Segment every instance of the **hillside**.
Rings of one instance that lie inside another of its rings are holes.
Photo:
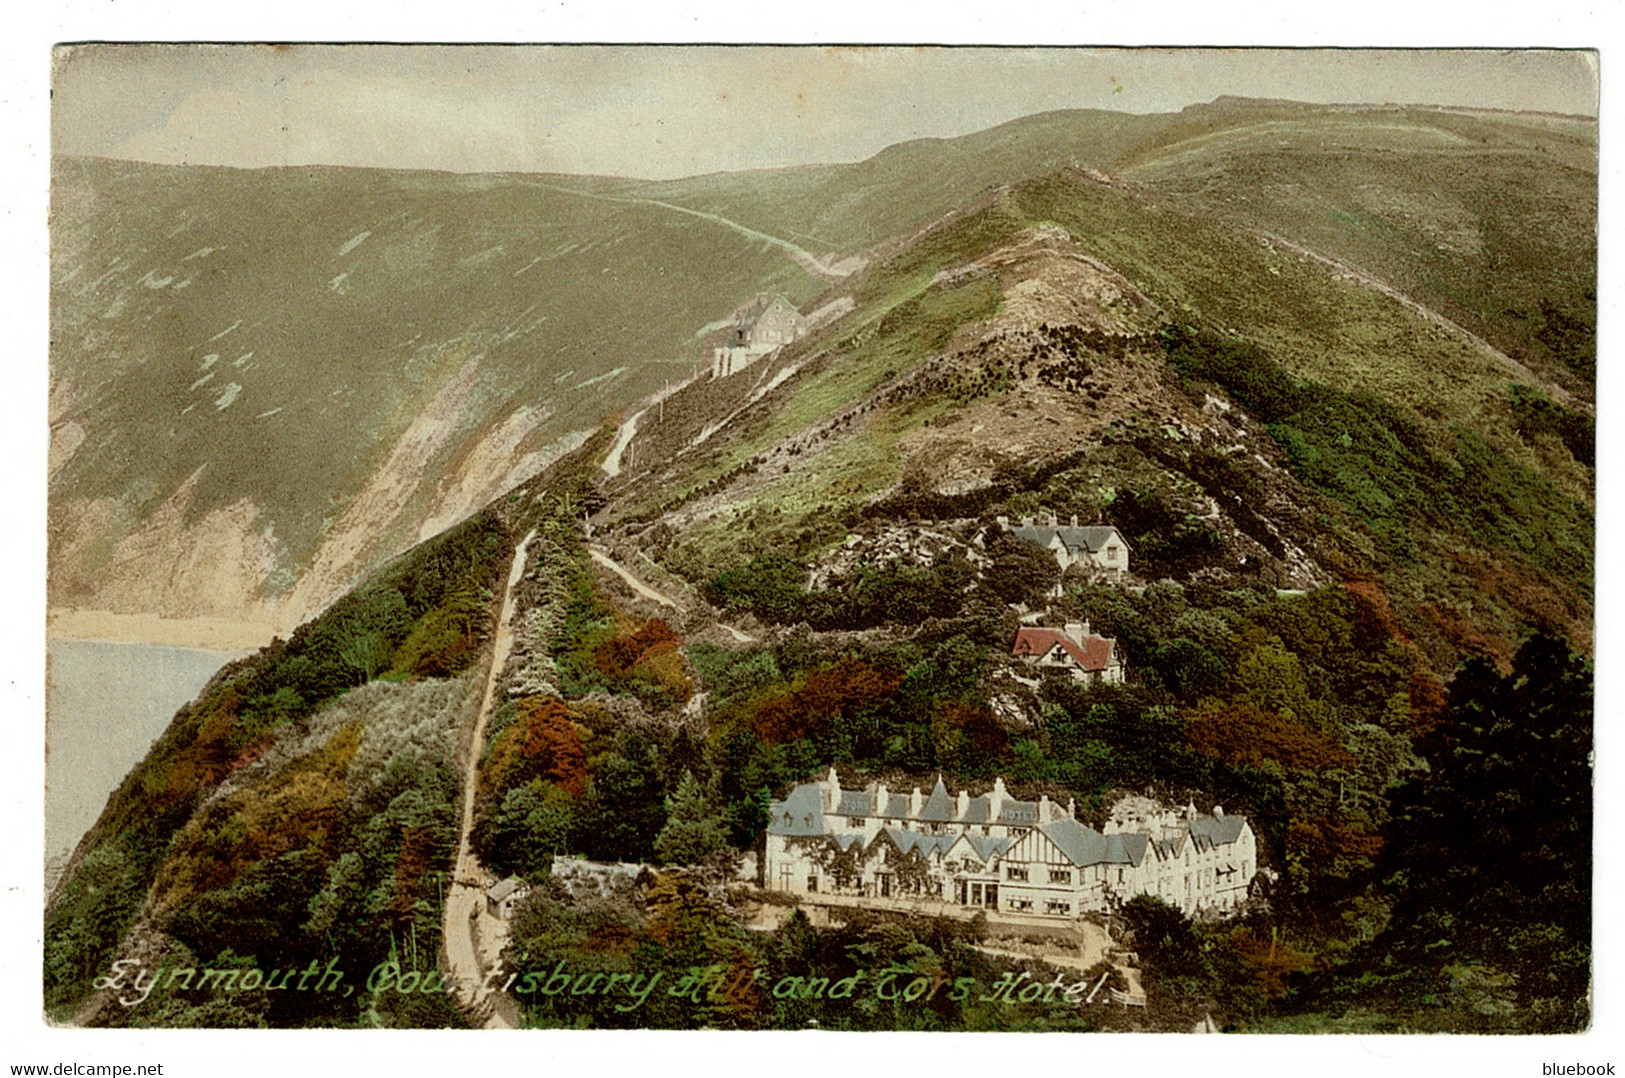
[[[213,616],[286,631],[385,558],[457,520],[582,439],[599,419],[689,375],[705,352],[705,334],[751,293],[782,290],[800,305],[1005,187],[1065,167],[1088,170],[1230,236],[1238,225],[1283,252],[1308,251],[1486,339],[1559,403],[1587,411],[1594,374],[1595,127],[1582,122],[1430,109],[1335,108],[1227,99],[1174,114],[1049,112],[955,139],[908,142],[861,162],[644,183],[597,177],[462,176],[312,168],[239,171],[62,159],[53,189],[51,606],[179,618]],[[1236,327],[1247,303],[1235,296],[1207,316]],[[1164,291],[1176,305],[1199,301],[1170,281]],[[1154,252],[1120,253],[1121,271]]]
[[[1331,206],[1368,188],[1345,178],[1413,146],[1382,183],[1445,179],[1417,162],[1455,144],[1425,130],[1460,121],[1574,160],[1550,189],[1595,219],[1578,133],[1511,118],[1362,114],[1246,101],[1157,119],[1105,146],[1122,170],[1061,159],[990,185],[973,182],[1026,131],[1131,129],[1140,118],[1049,115],[945,146],[909,144],[863,165],[890,179],[854,188],[849,218],[938,151],[964,155],[963,175],[923,189],[851,263],[857,245],[817,215],[835,171],[705,178],[641,192],[611,180],[565,181],[614,213],[716,214],[767,237],[759,257],[813,269],[822,316],[801,337],[727,377],[700,377],[654,400],[577,405],[584,440],[452,528],[407,549],[285,639],[222,672],[114,794],[53,895],[46,922],[46,1009],[55,1018],[96,1025],[470,1025],[1151,1030],[1561,1032],[1589,1022],[1590,691],[1594,537],[1593,425],[1582,368],[1529,352],[1471,310],[1502,311],[1595,273],[1583,227],[1524,220],[1517,273],[1462,272],[1460,310],[1429,306],[1447,264],[1400,242],[1362,246],[1290,198],[1252,219],[1217,204],[1250,153],[1322,180]],[[1094,828],[1126,792],[1245,818],[1259,834],[1259,872],[1240,916],[1195,919],[1144,895],[1092,917],[1112,961],[1026,954],[982,920],[803,904],[739,865],[762,854],[770,802],[834,766],[848,788],[1010,785],[1014,797],[1075,807]],[[915,1008],[779,995],[758,986],[897,967],[946,984],[1051,976],[1067,962],[1147,1005],[1005,1006],[954,994]],[[130,1002],[95,976],[117,958],[172,968],[305,970],[340,953],[355,984],[373,967],[456,981],[447,992],[211,993],[187,984]],[[575,970],[692,985],[644,1006],[469,983],[494,945],[513,971]],[[1012,652],[1023,625],[1088,624],[1125,659],[1123,685],[1047,672]],[[1114,527],[1133,557],[1126,574],[1066,568],[998,522],[1053,518]],[[1536,182],[1501,152],[1437,195],[1466,214],[1485,188]],[[1308,116],[1319,123],[1327,160],[1256,141]],[[515,875],[532,889],[513,922],[482,915],[484,888]],[[648,866],[602,877],[568,857]],[[1473,226],[1486,235],[1513,227],[1482,206]],[[1382,211],[1421,228],[1402,198]]]
[[[179,617],[213,615],[290,628],[325,605],[381,560],[455,522],[581,441],[601,417],[689,374],[701,353],[697,332],[759,289],[781,289],[803,303],[823,287],[778,249],[723,226],[663,208],[583,197],[533,179],[310,168],[245,171],[61,159],[55,175],[52,294],[51,605]]]

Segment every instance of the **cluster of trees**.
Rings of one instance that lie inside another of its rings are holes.
[[[1583,1030],[1589,1023],[1593,894],[1592,664],[1560,639],[1537,634],[1521,645],[1508,670],[1480,657],[1467,662],[1452,681],[1446,706],[1419,742],[1429,769],[1396,792],[1379,893],[1390,911],[1386,923],[1346,966],[1304,981],[1298,1013],[1377,1014],[1390,1027],[1461,1032],[1561,1033]]]
[[[717,772],[708,761],[705,745],[688,730],[632,713],[617,715],[592,701],[527,698],[503,709],[479,773],[474,844],[483,862],[500,874],[516,873],[536,880],[545,877],[555,856],[569,851],[599,860],[691,863],[723,848],[731,816],[716,791]]]
[[[777,623],[805,623],[819,631],[866,629],[888,624],[914,624],[930,618],[950,618],[962,612],[966,591],[977,574],[962,558],[948,558],[928,568],[894,561],[856,567],[848,577],[827,588],[814,590],[806,588],[806,570],[783,552],[759,556],[746,566],[719,574],[705,588],[707,598],[717,606],[733,612],[750,612],[762,620]]]
[[[361,981],[372,967],[392,958],[408,969],[432,969],[436,963],[443,899],[456,842],[456,786],[450,749],[469,696],[467,683],[377,684],[353,693],[315,719],[284,762],[267,768],[206,804],[176,835],[153,883],[149,913],[170,941],[162,963],[175,968],[290,970],[339,959],[349,982]],[[177,985],[133,1009],[112,1008],[112,1021],[147,1026],[456,1026],[462,1021],[444,996],[366,993],[273,991],[228,993],[198,983]]]

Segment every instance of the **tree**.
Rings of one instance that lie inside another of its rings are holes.
[[[397,640],[405,634],[412,621],[404,597],[395,588],[386,588],[357,599],[353,607],[338,625],[337,652],[343,664],[360,676],[360,684],[370,681],[384,668]]]
[[[1043,547],[1000,531],[987,542],[986,553],[993,563],[983,573],[983,585],[1005,603],[1038,602],[1060,577],[1060,569],[1053,554]]]
[[[1204,970],[1200,946],[1190,923],[1177,908],[1152,895],[1139,894],[1128,900],[1122,908],[1123,917],[1133,931],[1135,949],[1151,968],[1166,976],[1183,977],[1200,975]]]
[[[1589,662],[1562,640],[1538,633],[1519,648],[1509,673],[1478,657],[1463,665],[1450,686],[1448,707],[1420,745],[1430,770],[1397,791],[1383,865],[1397,894],[1391,923],[1367,956],[1372,969],[1402,969],[1394,998],[1464,998],[1464,969],[1479,995],[1491,995],[1456,1020],[1506,1030],[1483,1016],[1511,1014],[1519,1032],[1573,1032],[1587,1023],[1591,936],[1592,742],[1592,674]]]
[[[667,821],[655,840],[655,851],[662,861],[669,864],[694,864],[726,845],[727,822],[712,793],[695,778],[691,771],[685,770],[679,782],[675,796],[667,799]]]

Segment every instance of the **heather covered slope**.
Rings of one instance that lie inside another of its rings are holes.
[[[1286,586],[1374,572],[1393,590],[1408,629],[1445,661],[1485,631],[1503,656],[1530,623],[1588,640],[1592,564],[1589,418],[1546,401],[1539,384],[1479,340],[1313,258],[1125,185],[1070,171],[1015,186],[931,230],[889,259],[834,290],[853,297],[854,310],[756,370],[683,389],[641,422],[603,523],[695,585],[773,551],[804,560],[828,554],[862,520],[928,509],[933,517],[1048,511],[1105,519],[1129,512],[1142,518],[1153,549],[1170,542],[1187,515],[1223,540],[1224,555],[1186,565]]]
[[[1186,112],[1209,117],[1212,130],[1182,136],[1176,129],[1118,163],[1123,175],[1212,215],[1279,236],[1380,279],[1589,399],[1594,378],[1597,149],[1596,123],[1576,118],[1412,108],[1317,110],[1307,108],[1226,110],[1221,103]]]

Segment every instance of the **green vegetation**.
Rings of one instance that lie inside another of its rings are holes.
[[[1562,642],[1538,635],[1525,642],[1506,671],[1483,659],[1470,662],[1455,676],[1444,711],[1419,742],[1430,771],[1406,784],[1394,797],[1394,836],[1382,858],[1383,890],[1392,910],[1386,928],[1358,953],[1348,969],[1307,981],[1302,999],[1287,1013],[1324,1015],[1333,1021],[1375,1014],[1386,1028],[1472,1032],[1556,1033],[1582,1031],[1589,1023],[1592,921],[1592,665]]]
[[[1004,998],[1011,984],[1035,978],[1041,987],[1055,975],[977,951],[977,926],[957,921],[891,918],[854,911],[837,927],[816,930],[799,911],[772,933],[746,932],[694,874],[660,871],[644,886],[627,887],[608,899],[578,904],[561,891],[532,900],[516,927],[515,961],[537,975],[515,986],[528,1021],[539,1027],[597,1028],[910,1030],[1091,1030],[1114,1021],[1103,1007],[1085,1019],[1052,990],[1047,998]],[[573,993],[566,986],[578,984],[595,990]],[[619,973],[613,992],[600,987]]]
[[[505,530],[487,513],[453,529],[389,566],[283,641],[223,671],[198,700],[181,711],[148,755],[113,795],[95,828],[82,866],[66,879],[46,915],[46,1002],[52,1012],[67,1014],[108,966],[150,891],[161,928],[203,966],[216,958],[257,959],[264,970],[281,961],[329,955],[326,937],[304,929],[308,905],[348,854],[345,931],[360,957],[387,952],[403,931],[433,955],[438,937],[439,880],[454,812],[449,743],[423,743],[435,723],[455,722],[460,701],[433,695],[433,681],[396,687],[371,680],[390,672],[430,678],[456,676],[472,662],[488,629],[488,607],[506,560]],[[344,1009],[308,1014],[284,1010],[232,1013],[237,1024],[412,1022],[412,1015],[379,1012],[363,1019],[359,999]],[[161,1024],[177,1014],[135,1010],[127,1020]],[[359,684],[381,711],[350,704]],[[411,702],[427,691],[436,702],[427,717]],[[256,777],[227,797],[209,796],[251,774]],[[368,747],[381,741],[399,746],[382,758]],[[444,1024],[439,1013],[419,1016],[425,1024]],[[328,733],[307,745],[313,725]],[[271,892],[279,896],[274,915],[265,902]],[[282,767],[263,775],[267,763],[282,760]],[[295,744],[306,754],[286,759]]]
[[[46,914],[46,1003],[53,1017],[72,1018],[125,939],[185,965],[287,967],[332,954],[426,970],[433,964],[456,831],[456,749],[517,537],[534,533],[515,597],[514,650],[478,759],[473,846],[487,868],[531,882],[507,958],[542,981],[513,989],[530,1023],[543,1026],[893,1029],[1188,1028],[1209,1013],[1242,1030],[1572,1031],[1588,1022],[1591,679],[1589,648],[1595,428],[1582,403],[1595,367],[1594,288],[1586,261],[1586,139],[1551,138],[1562,167],[1534,179],[1519,126],[1413,110],[1349,118],[1290,105],[1231,103],[1158,118],[1058,113],[948,144],[900,146],[871,162],[776,177],[703,177],[660,185],[585,180],[573,193],[518,180],[413,182],[464,184],[479,213],[443,226],[439,242],[502,262],[519,256],[512,223],[536,230],[567,295],[545,313],[565,344],[614,331],[618,353],[676,356],[675,319],[766,280],[807,301],[816,287],[765,251],[693,245],[689,218],[639,201],[653,191],[828,251],[959,209],[844,284],[854,310],[766,362],[796,371],[759,401],[748,384],[695,383],[644,418],[657,462],[607,480],[597,469],[615,428],[485,512],[384,567],[299,632],[218,676],[117,792]],[[1246,814],[1260,837],[1259,901],[1233,921],[1195,924],[1147,897],[1114,911],[1110,931],[1143,958],[1150,1006],[1139,1016],[993,1001],[951,987],[1015,974],[1019,964],[977,949],[983,926],[859,914],[819,929],[798,913],[767,933],[743,927],[757,893],[736,884],[737,855],[759,843],[772,797],[830,767],[895,784],[977,785],[1003,775],[1017,796],[1073,800],[1091,823],[1125,789]],[[999,271],[939,278],[1038,224],[1058,226],[1150,300],[1111,331],[1074,325],[1019,327],[931,364],[1002,311]],[[940,486],[920,442],[971,405],[1021,424],[1026,392],[1093,408],[1099,372],[1129,362],[1148,375],[1122,411],[1028,459],[977,464],[992,481]],[[1215,192],[1277,179],[1317,128],[1339,148],[1304,166],[1324,202],[1284,188],[1249,221],[1361,262],[1532,363],[1546,389],[1513,383],[1496,358],[1380,291],[1210,212]],[[280,998],[240,1005],[182,991],[155,1005],[94,1020],[197,1025],[434,1025],[460,1022],[439,997]],[[486,327],[458,347],[490,347],[468,414],[559,392],[504,298],[479,299],[471,273],[446,285]],[[1136,579],[1103,584],[984,524],[1041,511],[1116,524],[1133,547]],[[1129,684],[1088,686],[1015,660],[1016,603],[1116,639]],[[601,587],[581,521],[614,546],[635,542],[695,588],[676,611],[633,613]],[[825,559],[852,532],[919,527],[924,519],[981,552],[917,563]],[[398,431],[465,353],[440,350],[384,390],[378,431]],[[1574,212],[1561,253],[1493,201],[1498,189],[1521,182]],[[356,297],[379,296],[374,275],[443,262],[405,250],[397,223],[358,246]],[[923,1004],[830,995],[829,986],[880,970],[939,987]],[[558,969],[663,986],[645,999],[544,989]],[[559,857],[646,863],[638,877],[586,896]],[[1431,201],[1426,183],[1462,139],[1493,167]],[[1157,191],[1071,170],[992,189],[1034,162],[1129,166]],[[307,184],[338,207],[364,182],[315,172],[274,181]],[[639,281],[659,325],[604,326]],[[173,480],[123,476],[128,525]],[[620,267],[615,238],[648,237],[625,281],[562,272]],[[399,178],[371,180],[395,214],[415,205]],[[1230,422],[1191,423],[1207,393],[1233,405]],[[710,615],[759,621],[722,648]],[[649,366],[576,410],[579,418],[652,375]],[[1193,180],[1214,161],[1249,162],[1208,189]],[[403,328],[436,342],[451,331],[426,313]],[[77,471],[59,482],[72,497],[97,493]],[[317,489],[351,490],[318,468]],[[1512,260],[1503,292],[1488,268]],[[329,522],[344,500],[307,511]]]
[[[1442,446],[1392,404],[1372,394],[1343,392],[1315,382],[1294,380],[1257,345],[1177,326],[1164,335],[1170,363],[1187,378],[1218,384],[1267,425],[1305,484],[1347,507],[1391,557],[1415,557],[1417,529],[1462,530],[1479,542],[1547,570],[1588,596],[1591,590],[1593,537],[1590,509],[1556,488],[1545,476],[1512,459],[1479,432],[1461,425],[1453,428],[1454,446]],[[1536,394],[1518,392],[1512,398],[1526,424],[1581,432],[1584,424]]]
[[[860,565],[845,579],[818,591],[805,590],[801,566],[784,554],[764,554],[745,567],[720,574],[707,588],[709,599],[729,611],[749,611],[765,621],[784,623],[805,622],[817,630],[870,628],[884,624],[913,624],[929,618],[951,618],[960,611],[965,591],[976,573],[964,560],[947,560],[929,569],[892,562],[877,566]]]

